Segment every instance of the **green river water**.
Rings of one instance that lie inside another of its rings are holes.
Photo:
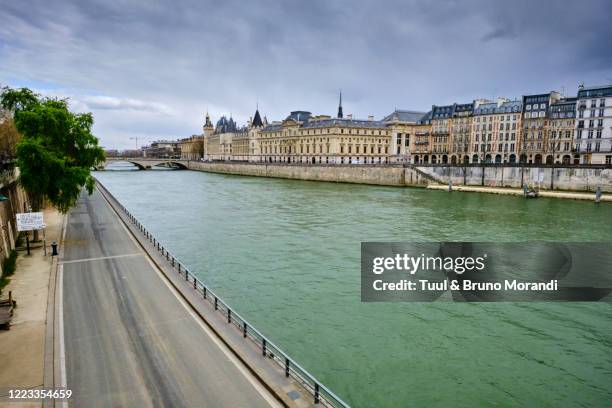
[[[187,171],[96,172],[96,176],[164,245],[244,317],[353,407],[451,406],[456,407],[493,406],[509,407],[610,406],[612,399],[612,305],[608,303],[360,303],[360,242],[365,241],[612,241],[612,204],[550,199],[526,200],[520,197],[315,182],[224,175]]]

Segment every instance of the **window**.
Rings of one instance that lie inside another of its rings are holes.
[[[593,137],[593,131],[591,128],[588,132],[588,139],[592,139]]]
[[[601,98],[603,99],[600,99],[600,101],[599,106],[601,107],[605,107],[605,99]]]
[[[602,129],[598,129],[596,133],[596,138],[600,139],[602,136]]]
[[[594,120],[589,120],[589,128],[595,127],[594,126]]]
[[[604,109],[600,109],[599,111],[599,115],[597,116],[605,116],[605,114]]]
[[[531,105],[526,105],[526,110],[529,111],[531,110]]]
[[[603,128],[603,119],[598,119],[598,121],[597,126],[601,128],[602,126]]]
[[[595,147],[595,152],[599,152],[600,150],[600,142],[596,142]]]
[[[577,135],[577,139],[581,139],[582,137],[582,130],[578,130]]]

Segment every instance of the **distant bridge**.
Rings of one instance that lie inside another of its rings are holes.
[[[97,168],[99,170],[104,170],[109,165],[114,163],[125,162],[133,164],[140,170],[146,170],[156,168],[154,167],[163,168],[187,169],[187,164],[190,160],[182,159],[160,158],[146,158],[140,157],[136,158],[118,157],[107,157],[105,162],[101,163]]]

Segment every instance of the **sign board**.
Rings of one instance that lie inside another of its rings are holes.
[[[28,213],[19,213],[16,215],[17,225],[17,231],[23,231],[38,230],[46,227],[43,220],[43,212],[30,212]]]

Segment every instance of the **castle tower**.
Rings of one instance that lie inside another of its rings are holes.
[[[203,135],[206,136],[212,134],[214,130],[214,127],[211,120],[208,112],[206,112],[205,118],[205,122],[203,126]]]

